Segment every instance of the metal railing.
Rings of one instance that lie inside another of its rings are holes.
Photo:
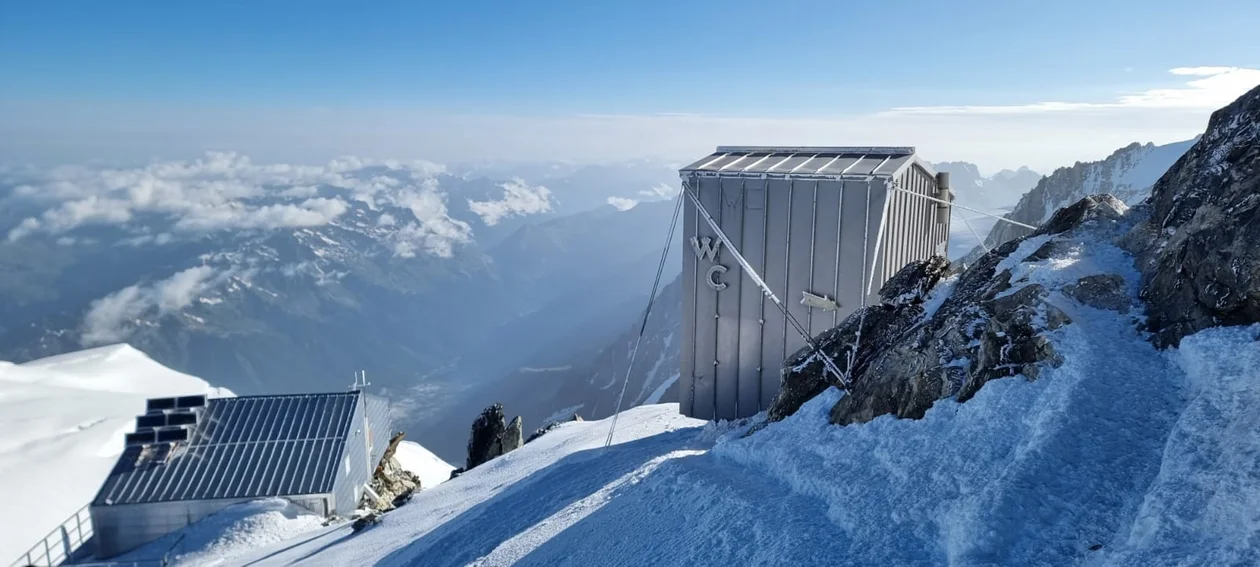
[[[50,567],[69,563],[91,538],[93,531],[88,506],[85,505],[64,521],[13,563],[11,567]]]

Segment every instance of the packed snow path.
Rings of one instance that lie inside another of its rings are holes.
[[[376,526],[355,536],[347,526],[330,528],[263,550],[244,564],[286,564],[420,566],[461,565],[890,565],[1253,564],[1260,560],[1254,540],[1260,516],[1260,327],[1209,330],[1186,339],[1180,351],[1158,352],[1135,330],[1136,316],[1082,306],[1057,291],[1082,276],[1103,273],[1121,274],[1133,292],[1137,276],[1127,255],[1104,242],[1078,242],[1067,258],[1020,264],[1041,243],[1031,238],[1012,257],[1013,282],[1042,283],[1073,321],[1050,336],[1064,363],[1031,382],[1020,377],[991,381],[967,404],[941,401],[920,420],[899,420],[886,416],[863,425],[840,427],[827,424],[827,413],[840,394],[833,389],[805,405],[796,415],[743,439],[740,427],[719,428],[677,415],[675,404],[635,408],[622,415],[614,447],[600,450],[607,422],[569,423],[514,452],[415,497]]]

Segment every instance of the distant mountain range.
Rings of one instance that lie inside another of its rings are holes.
[[[1104,193],[1111,194],[1132,207],[1147,198],[1154,183],[1197,141],[1197,137],[1190,140],[1163,145],[1133,143],[1117,150],[1103,160],[1091,162],[1077,162],[1071,166],[1059,168],[1039,181],[1033,189],[1022,196],[1005,218],[1035,226],[1045,222],[1055,211],[1088,195]],[[992,248],[1031,231],[1008,223],[995,223],[986,236],[983,247],[977,245],[966,257],[966,261],[972,261],[984,252],[984,247]]]

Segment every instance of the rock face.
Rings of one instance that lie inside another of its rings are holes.
[[[1212,114],[1206,133],[1154,186],[1149,205],[1149,219],[1135,227],[1127,242],[1137,255],[1142,276],[1141,297],[1147,306],[1148,324],[1158,345],[1176,345],[1187,335],[1214,325],[1239,325],[1260,321],[1260,87],[1255,88],[1230,105]]]
[[[467,448],[468,452],[464,471],[470,470],[498,456],[503,454],[503,438],[506,428],[502,404],[497,403],[485,409],[473,423]]]
[[[452,478],[490,460],[519,448],[523,445],[523,421],[520,415],[507,424],[502,404],[497,403],[486,408],[473,422],[467,447],[467,458],[465,467],[452,473]]]
[[[904,267],[881,291],[881,303],[850,315],[842,324],[818,337],[819,346],[844,369],[851,367],[850,388],[830,411],[833,424],[861,423],[883,414],[920,418],[937,400],[951,396],[966,402],[990,380],[1018,375],[1036,380],[1043,364],[1058,365],[1062,360],[1044,334],[1072,322],[1068,316],[1048,301],[1049,289],[1019,277],[1021,263],[1046,261],[1070,249],[1057,234],[1103,225],[1112,231],[1127,207],[1109,194],[1089,197],[1057,212],[1034,234],[1007,242],[980,258],[976,263],[927,296],[948,269],[948,262],[938,258]],[[770,419],[782,419],[829,386],[821,358],[804,350],[791,357],[784,369],[784,386],[770,413]],[[1105,279],[1088,281],[1090,287],[1108,288]],[[862,326],[860,341],[856,331]]]
[[[1105,159],[1097,162],[1079,162],[1069,167],[1060,168],[1040,180],[1005,217],[1026,224],[1038,226],[1047,221],[1057,210],[1089,195],[1109,194],[1126,203],[1135,204],[1145,199],[1150,193],[1150,188],[1169,167],[1190,148],[1194,139],[1161,146],[1134,143],[1117,150]],[[999,221],[985,238],[985,245],[991,249],[1013,239],[1030,234],[1031,230]],[[970,265],[984,253],[983,247],[977,247],[962,260]]]
[[[505,453],[515,450],[523,445],[522,417],[516,416],[509,424],[504,432],[502,439],[502,452]]]

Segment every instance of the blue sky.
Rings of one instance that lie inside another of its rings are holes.
[[[654,117],[653,125],[606,130],[628,140],[595,156],[690,152],[670,144],[705,127],[660,116],[681,113],[743,123],[729,135],[793,139],[791,123],[836,120],[836,143],[847,143],[846,126],[897,108],[1020,106],[1049,101],[1107,104],[1123,96],[1185,86],[1194,75],[1168,73],[1175,68],[1218,67],[1260,70],[1259,2],[1001,1],[921,2],[666,2],[466,2],[0,2],[0,130],[28,137],[26,149],[7,142],[0,149],[33,158],[44,152],[73,159],[93,152],[83,141],[109,135],[136,154],[178,147],[182,151],[240,141],[266,154],[265,144],[318,134],[308,127],[313,115],[330,124],[326,135],[371,136],[372,130],[397,122],[432,131],[429,141],[414,132],[393,152],[450,154],[436,158],[546,157],[549,144],[536,137],[517,151],[498,138],[524,138],[560,120],[566,136],[600,136],[600,126],[564,129],[593,116]],[[1209,108],[1174,106],[1168,131],[1136,129],[1130,136],[1177,138],[1200,128]],[[1006,166],[1018,162],[1018,154],[999,157],[979,145],[969,159]],[[555,145],[555,158],[584,158],[572,138]],[[952,119],[920,118],[919,128],[968,128]],[[1130,132],[1109,117],[1095,122],[1122,137]],[[357,151],[350,145],[310,149],[311,155]],[[389,152],[392,147],[375,139],[364,151]],[[458,152],[433,139],[463,138]],[[1150,114],[1120,120],[1129,126],[1148,122]],[[1234,75],[1231,94],[1252,75]],[[901,119],[903,130],[913,138],[916,125]],[[868,131],[854,127],[851,135],[870,138]],[[1060,139],[1068,134],[1051,128],[1046,134]]]

